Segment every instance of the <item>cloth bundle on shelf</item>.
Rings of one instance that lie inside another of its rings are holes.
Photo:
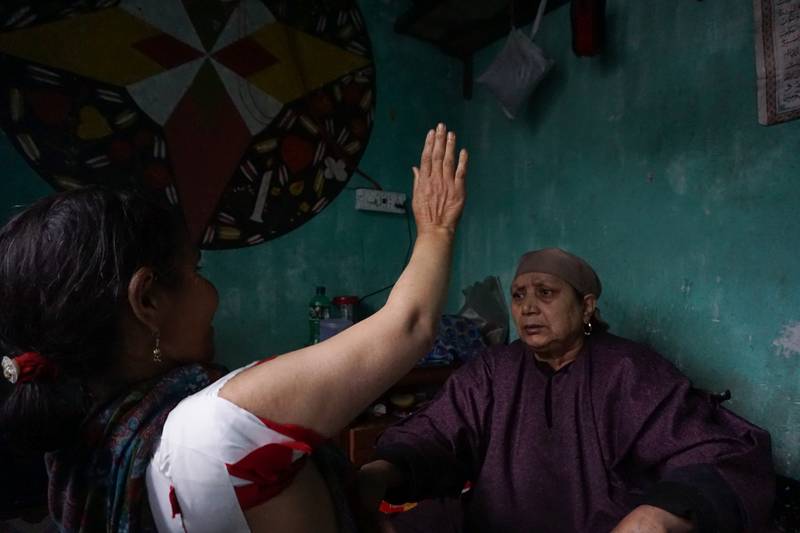
[[[443,315],[440,320],[439,331],[431,351],[419,362],[417,366],[445,366],[463,362],[470,359],[479,353],[486,345],[477,323],[472,319],[456,315]]]

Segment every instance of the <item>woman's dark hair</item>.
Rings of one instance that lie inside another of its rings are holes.
[[[108,368],[130,280],[137,269],[144,266],[153,268],[161,282],[169,285],[176,282],[178,257],[187,242],[185,226],[177,214],[140,193],[92,187],[53,195],[40,200],[12,218],[0,232],[0,355],[14,356],[24,352],[37,352],[54,362],[59,370],[58,379],[15,383],[0,409],[0,429],[15,446],[46,451],[64,447],[74,439],[89,406],[85,387],[86,377],[101,375]]]

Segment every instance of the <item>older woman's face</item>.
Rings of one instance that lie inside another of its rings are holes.
[[[595,297],[589,296],[581,300],[572,286],[560,278],[550,274],[534,272],[519,275],[512,283],[512,298],[511,311],[517,327],[519,338],[540,355],[558,357],[581,343],[583,336],[583,325],[594,310]]]

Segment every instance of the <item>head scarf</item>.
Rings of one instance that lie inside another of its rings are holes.
[[[559,248],[546,248],[544,249],[527,252],[520,258],[514,278],[515,279],[522,274],[533,272],[537,272],[549,274],[559,277],[571,285],[582,295],[593,294],[599,299],[602,289],[599,278],[593,268],[584,260]]]

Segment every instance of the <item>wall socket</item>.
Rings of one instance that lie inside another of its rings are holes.
[[[405,212],[406,194],[375,189],[361,188],[356,189],[355,200],[355,208],[358,210],[367,210],[387,213],[404,214]]]

